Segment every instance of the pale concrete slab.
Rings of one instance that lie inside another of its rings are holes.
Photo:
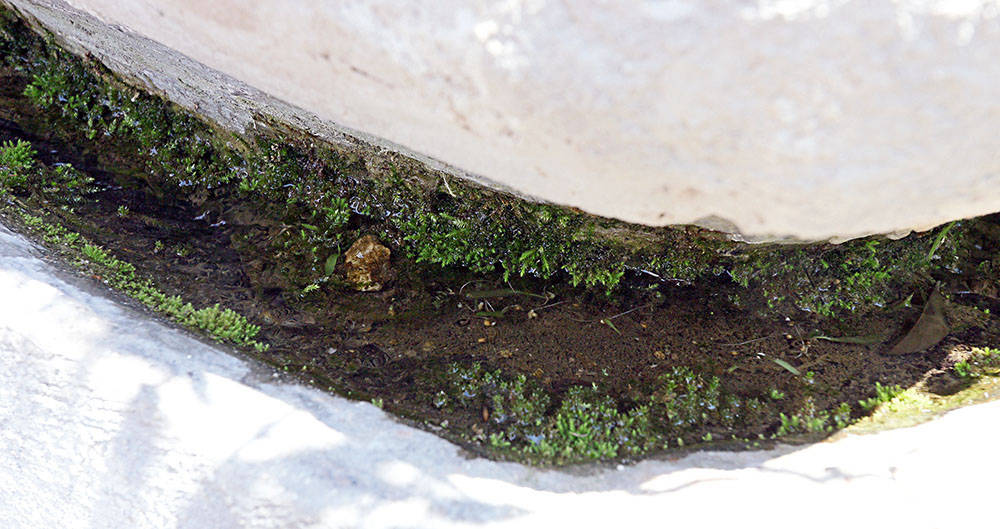
[[[648,226],[693,223],[749,235],[820,239],[906,231],[1000,210],[1000,60],[1000,0],[623,0],[482,0],[436,0],[431,2],[302,0],[4,0],[31,14],[76,49],[91,53],[109,66],[232,128],[246,126],[255,112],[271,116],[340,142],[352,137],[406,153],[454,174],[525,195]]]
[[[808,446],[739,453],[703,452],[672,461],[648,461],[629,467],[581,467],[565,471],[541,470],[472,458],[437,436],[399,424],[371,404],[347,401],[292,382],[153,320],[148,314],[108,298],[106,292],[44,263],[30,244],[0,227],[0,526],[7,529],[425,527],[886,527],[935,528],[991,526],[995,520],[995,478],[1000,472],[996,449],[1000,401],[963,409],[918,427]]]

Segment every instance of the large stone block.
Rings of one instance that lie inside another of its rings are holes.
[[[33,15],[66,39],[133,77],[140,77],[180,102],[238,129],[263,105],[296,124],[330,137],[344,134],[410,153],[438,168],[525,195],[629,221],[654,225],[697,223],[751,236],[823,239],[923,229],[950,220],[1000,210],[1000,3],[995,0],[769,0],[551,1],[541,0],[400,2],[396,0],[320,1],[69,0],[72,6],[124,31],[114,31],[57,0],[5,0]]]

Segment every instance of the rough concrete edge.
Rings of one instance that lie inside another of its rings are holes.
[[[520,191],[479,174],[469,172],[391,141],[327,120],[211,68],[175,50],[121,26],[103,21],[60,0],[0,0],[0,4],[11,7],[37,28],[52,33],[60,46],[80,56],[93,57],[119,76],[140,88],[163,97],[190,112],[203,117],[225,130],[243,135],[250,131],[269,128],[268,122],[277,123],[345,150],[385,159],[438,179],[458,178],[468,184],[530,202],[569,208]],[[819,240],[808,240],[785,235],[746,235],[729,219],[714,215],[693,220],[687,225],[727,234],[734,242],[757,244],[770,243],[840,243],[877,234],[868,232]],[[665,226],[648,226],[587,213],[591,217],[614,222],[638,230],[659,229]],[[900,238],[908,234],[909,230],[887,235],[891,238]],[[213,97],[213,91],[230,97]]]
[[[525,194],[485,177],[468,172],[390,141],[320,118],[313,113],[285,102],[245,83],[204,65],[172,49],[120,26],[109,24],[60,0],[0,0],[5,5],[22,15],[29,23],[54,35],[58,44],[77,55],[93,57],[121,77],[154,94],[158,94],[194,114],[202,116],[224,129],[243,135],[249,131],[268,127],[266,122],[275,121],[344,149],[385,156],[397,155],[443,177],[452,176],[485,188],[536,203],[549,203],[541,199]],[[211,88],[230,97],[212,97]],[[120,50],[116,55],[108,50]]]

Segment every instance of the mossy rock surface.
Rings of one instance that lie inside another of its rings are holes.
[[[533,203],[435,172],[414,160],[371,148],[332,143],[260,115],[253,135],[229,133],[169,102],[147,94],[111,74],[103,65],[60,50],[51,37],[36,35],[9,10],[2,11],[2,47],[6,62],[32,78],[24,93],[36,104],[61,116],[60,124],[143,159],[149,185],[165,194],[180,193],[203,201],[209,207],[236,198],[254,215],[298,227],[299,237],[290,236],[282,243],[302,264],[289,273],[289,282],[301,288],[313,283],[327,258],[352,242],[346,239],[363,229],[380,233],[406,255],[421,261],[513,276],[551,277],[608,291],[616,290],[623,281],[680,284],[731,279],[764,295],[762,301],[770,307],[785,304],[827,315],[859,311],[893,302],[901,284],[927,281],[936,270],[951,263],[961,226],[937,250],[934,259],[925,259],[936,234],[917,234],[898,241],[866,239],[839,245],[749,245],[731,241],[726,235],[694,227],[650,228],[622,223],[547,204]]]

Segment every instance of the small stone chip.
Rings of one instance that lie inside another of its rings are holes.
[[[358,291],[379,291],[389,276],[389,261],[391,253],[389,249],[381,244],[373,235],[365,235],[354,242],[345,254],[344,267],[347,281]]]

